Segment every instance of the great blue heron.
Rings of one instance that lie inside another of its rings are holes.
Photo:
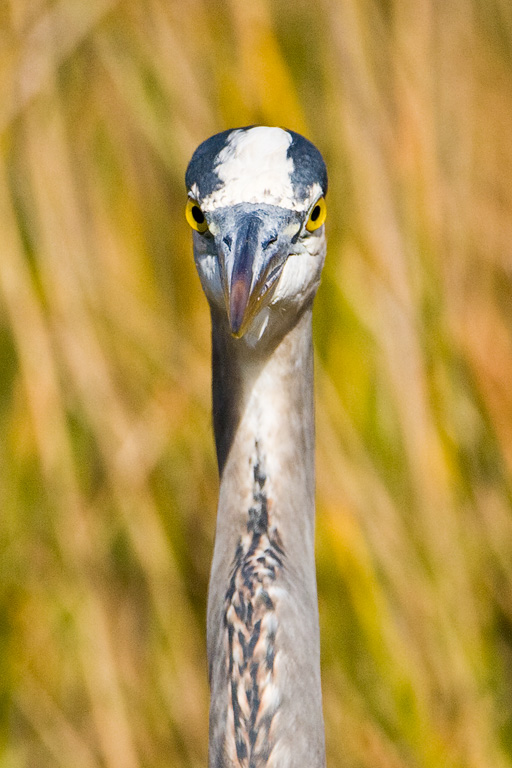
[[[314,410],[313,399],[312,304],[320,279],[326,248],[324,228],[327,176],[324,161],[315,146],[297,133],[279,128],[258,126],[225,131],[204,141],[195,152],[186,172],[188,196],[186,215],[193,232],[195,262],[212,314],[213,418],[220,479],[218,516],[208,602],[207,641],[211,692],[209,764],[211,768],[319,768],[326,766],[320,680],[318,615],[314,554]]]

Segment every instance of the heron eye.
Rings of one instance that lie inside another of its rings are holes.
[[[306,225],[306,229],[311,232],[317,229],[322,226],[325,221],[326,217],[326,204],[324,198],[320,198],[314,205],[311,210]]]
[[[192,228],[201,233],[207,232],[208,226],[205,216],[200,207],[194,199],[188,199],[185,213],[187,221]]]

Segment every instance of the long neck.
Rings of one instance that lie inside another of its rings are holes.
[[[323,768],[325,763],[320,681],[318,620],[314,552],[314,424],[311,313],[310,308],[274,349],[259,354],[231,336],[212,314],[214,423],[221,478],[217,528],[208,604],[208,649],[211,691],[210,722],[210,768],[285,768],[306,765],[310,768]]]

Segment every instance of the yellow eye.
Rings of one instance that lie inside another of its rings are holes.
[[[321,227],[325,221],[326,217],[326,205],[325,200],[322,196],[315,204],[311,210],[309,216],[308,220],[306,224],[306,228],[310,233]]]
[[[196,201],[192,199],[188,199],[185,213],[187,221],[192,228],[201,233],[204,233],[209,228],[204,214]]]

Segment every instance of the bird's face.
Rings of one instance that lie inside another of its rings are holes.
[[[198,147],[188,167],[186,181],[188,190],[187,219],[194,230],[194,256],[203,288],[212,308],[223,315],[232,335],[243,339],[252,347],[264,336],[274,336],[293,322],[311,301],[318,286],[325,255],[325,196],[327,185],[325,165],[319,152],[310,142],[297,134],[278,128],[259,126],[228,131],[212,137]]]

